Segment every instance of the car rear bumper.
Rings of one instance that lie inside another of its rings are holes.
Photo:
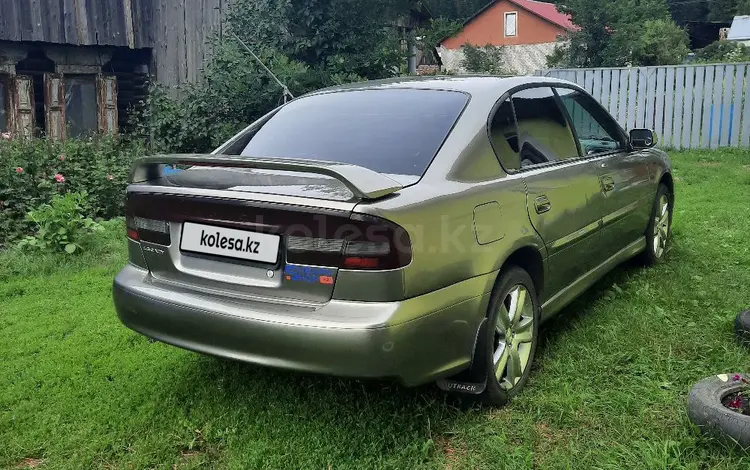
[[[255,299],[240,299],[200,292],[184,287],[165,284],[155,279],[145,270],[129,265],[115,278],[113,292],[117,313],[123,324],[140,333],[163,342],[194,351],[267,366],[342,376],[382,378],[395,378],[407,385],[418,385],[462,370],[470,364],[477,330],[486,310],[493,278],[489,275],[474,278],[428,294],[400,302],[356,302],[332,300],[324,304],[307,304],[283,305]]]

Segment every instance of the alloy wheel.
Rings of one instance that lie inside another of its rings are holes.
[[[510,290],[501,303],[497,312],[494,332],[493,365],[495,376],[502,389],[508,391],[517,385],[530,365],[530,361],[534,337],[534,308],[531,296],[526,288],[522,285],[516,285]]]
[[[669,200],[667,195],[662,194],[659,200],[658,209],[654,221],[653,246],[654,255],[657,259],[662,257],[666,249],[669,235],[670,216],[669,211]]]

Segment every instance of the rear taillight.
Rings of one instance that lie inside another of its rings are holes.
[[[292,236],[287,237],[287,262],[295,264],[334,267],[353,270],[388,270],[406,267],[411,261],[412,255],[410,239],[407,232],[400,226],[376,217],[358,214],[353,214],[350,220],[351,224],[339,228],[334,232],[340,236],[332,239]]]
[[[136,241],[145,241],[167,246],[171,244],[170,229],[169,222],[132,216],[128,215],[126,218],[127,237]]]
[[[307,208],[275,203],[208,197],[128,193],[126,205],[128,235],[131,239],[170,246],[170,223],[181,224],[188,220],[199,223],[282,236],[282,261],[298,265],[356,270],[390,270],[402,268],[410,264],[412,259],[412,247],[410,237],[405,229],[394,223],[378,217],[335,210],[312,211]]]

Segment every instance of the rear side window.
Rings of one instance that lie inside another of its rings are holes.
[[[386,90],[364,90],[313,95],[292,102],[280,110],[254,135],[242,152],[243,156],[288,158],[320,160],[354,164],[385,174],[422,176],[453,127],[469,98],[463,93],[446,91],[407,89]]]
[[[520,157],[522,167],[579,157],[577,145],[567,120],[561,109],[551,88],[545,87],[540,87],[519,91],[512,96],[512,101],[518,126],[518,141]]]
[[[493,147],[504,169],[509,170],[516,170],[520,169],[519,145],[517,128],[512,105],[510,98],[508,98],[499,106],[493,117],[490,129],[490,135]]]

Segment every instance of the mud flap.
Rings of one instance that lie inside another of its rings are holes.
[[[477,335],[472,363],[470,368],[455,375],[437,381],[436,384],[443,391],[473,395],[479,395],[483,393],[486,387],[487,379],[487,369],[486,365],[487,357],[487,319],[485,318],[479,327]]]

